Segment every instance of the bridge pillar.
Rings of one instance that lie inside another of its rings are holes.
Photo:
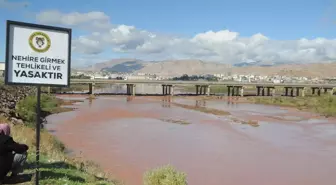
[[[202,85],[202,95],[205,95],[206,93],[206,86],[204,85]]]
[[[136,85],[134,84],[131,85],[132,89],[132,96],[135,96],[136,92]]]
[[[173,86],[174,85],[169,85],[163,84],[162,87],[162,94],[165,95],[173,95],[174,92],[172,91],[174,91]]]
[[[166,86],[164,85],[162,85],[162,95],[165,95],[166,89],[165,91]]]
[[[304,97],[305,97],[306,87],[303,87],[302,89],[301,96]]]
[[[236,89],[235,96],[241,96],[241,94],[242,86],[235,86]]]
[[[324,89],[324,94],[327,94],[329,89],[331,91],[329,91],[332,96],[333,94],[333,88],[325,87],[327,88],[321,88]]]
[[[231,94],[231,90],[232,86],[227,86],[228,91],[227,92],[227,96],[230,96]]]
[[[293,97],[294,95],[294,88],[292,87],[290,87],[290,96]]]
[[[266,87],[267,89],[267,96],[271,96],[271,88],[272,90],[272,95],[273,93],[273,89],[275,89],[275,87]]]
[[[206,93],[208,97],[209,95],[210,97],[210,85],[207,85],[206,87],[207,91]]]
[[[267,96],[270,96],[271,92],[270,91],[271,88],[269,87],[267,87]]]
[[[243,97],[244,95],[244,89],[243,85],[240,89],[240,96]]]
[[[136,85],[134,84],[126,84],[127,88],[127,95],[130,95],[135,96],[136,92],[135,93]]]
[[[300,87],[296,87],[296,95],[297,97],[300,96]]]
[[[331,88],[330,93],[330,95],[333,95],[335,90],[335,88]]]
[[[321,94],[321,88],[319,87],[312,87],[312,93],[313,95],[316,94],[316,89],[317,91],[317,95],[320,96]]]
[[[292,87],[284,87],[285,89],[285,96],[289,96],[294,97],[294,88]],[[289,91],[290,89],[290,93],[289,95]]]
[[[284,87],[285,89],[285,96],[288,96],[288,87]]]
[[[276,95],[276,91],[275,88],[272,88],[272,96],[275,96]]]
[[[210,86],[208,85],[196,85],[196,95],[204,95],[209,94],[210,96]]]
[[[265,88],[263,87],[261,87],[262,92],[262,96],[265,96]]]
[[[243,86],[228,86],[228,91],[229,89],[228,94],[229,97],[230,95],[233,96],[240,96],[241,94],[241,87]]]
[[[174,96],[174,85],[170,85],[170,95],[173,96]]]
[[[196,89],[196,95],[199,95],[200,85],[195,85]]]
[[[257,96],[265,96],[265,87],[261,86],[257,86],[256,89],[257,87]]]
[[[232,86],[232,89],[231,96],[235,96],[235,92],[236,94],[235,90],[236,90],[235,86]]]
[[[89,94],[94,94],[94,85],[96,84],[92,83],[89,83]]]

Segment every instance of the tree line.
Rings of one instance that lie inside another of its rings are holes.
[[[177,81],[196,81],[200,80],[213,81],[219,81],[219,78],[212,75],[202,76],[204,75],[192,75],[190,76],[186,74],[183,75],[179,77],[175,77],[171,79]]]

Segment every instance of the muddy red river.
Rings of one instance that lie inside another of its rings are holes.
[[[336,170],[336,127],[335,120],[323,118],[306,112],[284,109],[278,107],[248,104],[229,104],[224,101],[213,101],[201,102],[201,106],[229,111],[231,116],[217,116],[175,106],[158,98],[154,99],[138,97],[128,102],[126,97],[101,97],[90,102],[86,100],[81,104],[75,105],[78,109],[74,111],[48,116],[48,129],[76,154],[81,153],[85,158],[96,162],[105,170],[128,185],[141,185],[143,175],[146,170],[168,164],[175,166],[178,170],[186,172],[189,185],[324,185],[336,185],[336,178],[334,174]],[[188,105],[200,104],[191,99],[173,98],[173,102]],[[232,120],[257,120],[260,126],[255,127]],[[185,124],[172,123],[172,119],[181,121]]]

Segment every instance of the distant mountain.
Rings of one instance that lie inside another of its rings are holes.
[[[228,73],[231,68],[231,65],[219,63],[210,62],[199,60],[164,60],[166,61],[152,63],[154,62],[146,63],[146,64],[143,68],[137,71],[137,72],[144,73],[155,73],[164,76],[179,76],[185,74],[196,75],[217,73],[222,74]]]
[[[185,74],[206,74],[215,72],[218,73],[227,73],[231,66],[231,65],[209,62],[198,60],[176,60],[154,61],[143,61],[135,59],[114,59],[109,61],[92,65],[81,69],[87,71],[98,71],[121,72],[131,72],[156,74],[164,76],[177,76]]]
[[[133,64],[133,65],[136,63],[142,63],[142,61],[137,59],[112,59],[112,60],[105,62],[97,63],[84,68],[79,69],[81,70],[88,71],[99,71],[106,70],[108,71],[113,70],[111,71],[116,70],[114,69],[110,69],[112,68],[116,65],[126,63],[128,62],[129,64],[126,64],[124,66],[126,66],[130,64]],[[116,68],[117,69],[119,69],[129,71],[132,69],[132,65],[129,66],[129,69],[126,69],[122,67],[123,65],[122,65]],[[137,68],[139,68],[138,66]],[[120,72],[122,72],[121,70]]]
[[[144,66],[141,62],[137,61],[128,61],[114,65],[110,67],[105,67],[100,70],[111,72],[127,72],[127,73],[136,71],[142,69]]]
[[[324,63],[324,62],[312,64],[287,64],[280,62],[273,62],[249,61],[236,64],[232,66],[228,64],[218,63],[211,62],[193,59],[187,60],[175,60],[153,61],[144,61],[136,59],[114,59],[109,61],[92,65],[79,70],[94,71],[126,72],[144,73],[155,74],[162,76],[180,76],[184,74],[192,75],[211,74],[225,74],[229,73],[236,74],[249,74],[270,75],[279,74],[277,75],[298,76],[309,76],[316,77],[314,76],[325,77],[336,76],[334,72],[336,68],[336,62]]]
[[[258,61],[249,61],[247,62],[243,62],[234,64],[235,67],[241,67],[256,66],[262,66],[266,67],[275,66],[287,64],[289,63],[281,62],[274,62]],[[292,63],[290,64],[294,64],[296,63]]]

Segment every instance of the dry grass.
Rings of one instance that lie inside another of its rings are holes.
[[[253,127],[259,127],[260,126],[258,122],[259,121],[253,120],[249,120],[248,121],[244,121],[240,122],[243,124],[247,124]]]
[[[179,124],[184,125],[192,124],[191,123],[185,120],[181,120],[167,119],[161,119],[159,120],[166,122]]]
[[[260,126],[258,121],[256,120],[248,120],[248,121],[237,119],[239,118],[231,118],[232,121],[236,123],[242,124],[246,124],[251,126],[254,127],[258,127]]]
[[[188,105],[177,103],[171,103],[174,105],[178,107],[184,108],[187,109],[194,110],[205,113],[221,116],[228,115],[230,115],[230,113],[226,111],[215,109],[203,107],[199,107]]]

